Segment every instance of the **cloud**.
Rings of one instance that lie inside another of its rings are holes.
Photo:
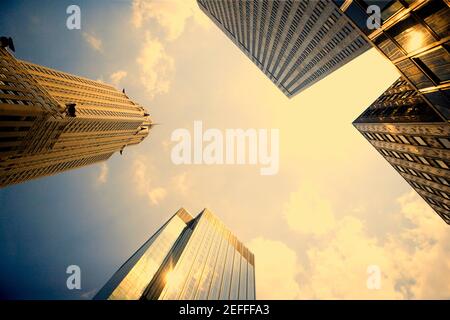
[[[158,188],[150,189],[152,190],[148,191],[148,196],[151,202],[155,205],[159,204],[161,200],[162,200],[166,197],[167,193],[167,192],[164,188],[160,187],[156,187]]]
[[[133,181],[135,185],[138,194],[146,196],[149,200],[150,205],[156,205],[160,203],[166,196],[167,192],[164,188],[160,187],[154,187],[151,183],[151,177],[152,177],[150,165],[148,165],[149,162],[143,157],[138,157],[133,163],[132,172],[133,170]]]
[[[103,52],[103,45],[102,40],[98,38],[92,34],[91,33],[83,32],[83,37],[88,44],[96,51],[101,52]]]
[[[118,87],[121,80],[127,76],[127,72],[123,70],[119,70],[111,74],[110,77],[111,84],[116,87]]]
[[[255,273],[257,293],[257,299],[296,299],[300,292],[300,288],[295,279],[297,272],[297,262],[296,253],[282,242],[270,240],[259,237],[252,240],[248,243],[248,247],[255,255]]]
[[[304,183],[300,189],[290,195],[289,201],[285,207],[283,214],[290,228],[301,233],[316,235],[322,235],[329,231],[336,224],[330,203],[323,197],[319,195],[315,188],[308,183]]]
[[[307,227],[299,229],[303,241],[308,243],[305,255],[300,261],[294,250],[280,242],[259,238],[252,240],[249,246],[255,254],[256,264],[257,276],[257,292],[259,298],[274,298],[278,297],[308,299],[450,299],[450,236],[447,226],[437,215],[415,192],[411,191],[397,199],[399,209],[395,214],[400,220],[409,220],[400,230],[389,234],[381,240],[377,237],[369,233],[369,226],[354,216],[332,217],[333,223],[328,223],[327,232],[304,232]],[[380,289],[369,289],[367,283],[369,278],[368,267],[374,265],[380,268]],[[320,205],[313,206],[295,205],[295,196],[306,197],[300,192],[292,194],[287,208],[314,208],[314,214],[323,215],[317,211]],[[326,212],[325,216],[334,215],[328,206],[322,206]],[[304,220],[308,226],[314,228],[310,221]],[[282,289],[272,290],[283,283]]]
[[[187,192],[189,189],[188,185],[187,172],[184,172],[180,174],[173,177],[172,180],[174,190],[178,191],[180,194],[185,195],[187,194]]]
[[[102,162],[100,165],[100,170],[96,180],[97,182],[97,184],[103,184],[107,182],[108,176],[109,168],[106,162]]]
[[[145,37],[146,39],[137,59],[137,62],[140,68],[140,79],[142,84],[151,98],[158,94],[167,93],[170,87],[170,80],[174,72],[174,61],[166,52],[164,45],[156,38],[152,37],[148,31]]]
[[[141,28],[148,20],[153,19],[162,27],[166,35],[165,40],[172,41],[178,38],[183,32],[185,28],[187,20],[191,18],[201,26],[209,26],[207,18],[200,10],[195,0],[168,0],[164,1],[142,0],[134,0],[132,4],[132,24],[137,28]]]

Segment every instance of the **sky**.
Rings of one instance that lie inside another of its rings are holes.
[[[142,144],[124,149],[123,155],[116,154],[106,162],[0,189],[0,297],[10,299],[90,299],[133,252],[182,206],[195,215],[207,206],[255,253],[257,299],[450,299],[450,237],[447,226],[350,123],[399,77],[394,67],[373,48],[290,100],[200,11],[194,0],[143,1],[2,1],[1,34],[13,37],[18,58],[124,88],[128,96],[148,109],[156,125]],[[192,131],[196,120],[202,121],[205,129],[278,129],[280,134],[279,170],[277,174],[263,176],[256,165],[176,165],[171,161],[172,132],[180,127]],[[66,7],[75,3],[81,8],[81,30],[66,29]],[[68,290],[66,267],[77,264],[81,270],[81,290]],[[371,266],[376,266],[382,281],[375,289],[369,285]]]

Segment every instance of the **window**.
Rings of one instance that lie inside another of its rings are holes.
[[[418,142],[416,143],[420,143],[418,144],[422,146],[427,146],[427,143],[420,137],[416,136],[412,137]]]
[[[446,138],[440,138],[438,139],[445,148],[449,149],[450,147],[450,141]]]
[[[450,10],[448,6],[441,0],[432,0],[415,12],[421,17],[426,23],[439,37],[444,38],[449,35],[448,20],[449,15],[450,17]]]
[[[387,138],[392,142],[396,142],[394,138],[389,134],[386,134]]]
[[[429,165],[430,164],[424,157],[420,156],[418,157],[420,161],[424,164]]]
[[[438,179],[441,183],[445,185],[449,185],[448,181],[444,178],[442,177],[438,177]]]
[[[392,152],[396,158],[400,159],[401,158],[399,154],[395,151],[392,151]]]
[[[435,161],[437,162],[440,167],[445,169],[449,169],[449,168],[445,162],[441,160],[437,159]]]
[[[422,174],[426,179],[431,181],[432,179],[430,175],[424,172],[422,172]]]
[[[404,152],[404,156],[410,161],[414,161],[414,160],[409,154],[405,153]]]
[[[450,54],[442,47],[437,47],[436,49],[414,58],[413,59],[416,64],[432,79],[437,83],[440,83],[445,81],[450,80]]]
[[[404,50],[409,53],[426,46],[434,42],[435,41],[430,32],[423,26],[411,16],[410,16],[405,19],[399,22],[387,30],[388,34],[395,39]]]
[[[440,193],[444,198],[449,199],[450,199],[449,195],[447,193],[440,191]]]
[[[401,135],[398,136],[398,137],[402,142],[406,144],[410,144],[410,143],[405,136]]]

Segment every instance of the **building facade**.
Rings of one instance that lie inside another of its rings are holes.
[[[449,122],[450,112],[450,2],[445,0],[334,0],[341,10],[364,34],[367,40],[398,69],[401,78],[390,87],[361,115],[354,121],[354,125],[364,136],[441,217],[446,222],[450,225],[450,170],[450,126]],[[377,22],[374,14],[377,7],[380,15]]]
[[[254,256],[224,225],[218,218],[206,208],[194,219],[185,209],[181,209],[170,218],[151,238],[126,261],[97,294],[94,299],[158,300],[255,300],[255,267]]]
[[[372,145],[419,194],[448,225],[450,222],[450,126],[425,100],[421,94],[404,79],[400,78],[391,86],[352,123]]]
[[[225,0],[221,1],[213,0],[197,0],[200,9],[254,62],[286,96],[291,97],[312,85],[368,49],[370,45],[362,33],[339,9],[331,0],[318,0],[314,1],[298,0]]]
[[[392,62],[409,85],[419,91],[429,106],[435,110],[447,122],[450,118],[450,0],[345,0],[335,0],[342,10],[359,28],[365,34],[367,39],[382,54]],[[368,7],[376,4],[380,9],[381,16],[380,25],[369,29],[367,23],[370,16],[367,12],[373,12]]]
[[[106,160],[115,152],[122,151],[125,146],[136,144],[142,141],[148,134],[152,124],[149,115],[143,108],[128,98],[125,93],[118,91],[112,86],[16,59],[6,48],[0,48],[0,188],[36,178],[55,174],[60,172]]]

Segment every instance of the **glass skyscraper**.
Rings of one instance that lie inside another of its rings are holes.
[[[185,209],[181,209],[170,218],[152,237],[125,262],[98,293],[94,299],[116,299],[173,300],[177,299],[192,300],[255,300],[255,279],[254,256],[225,226],[218,218],[206,208],[194,219]]]
[[[251,61],[260,68],[273,83],[288,97],[293,96],[317,82],[370,48],[369,44],[362,33],[339,9],[331,0],[227,0],[197,0],[200,8]]]

